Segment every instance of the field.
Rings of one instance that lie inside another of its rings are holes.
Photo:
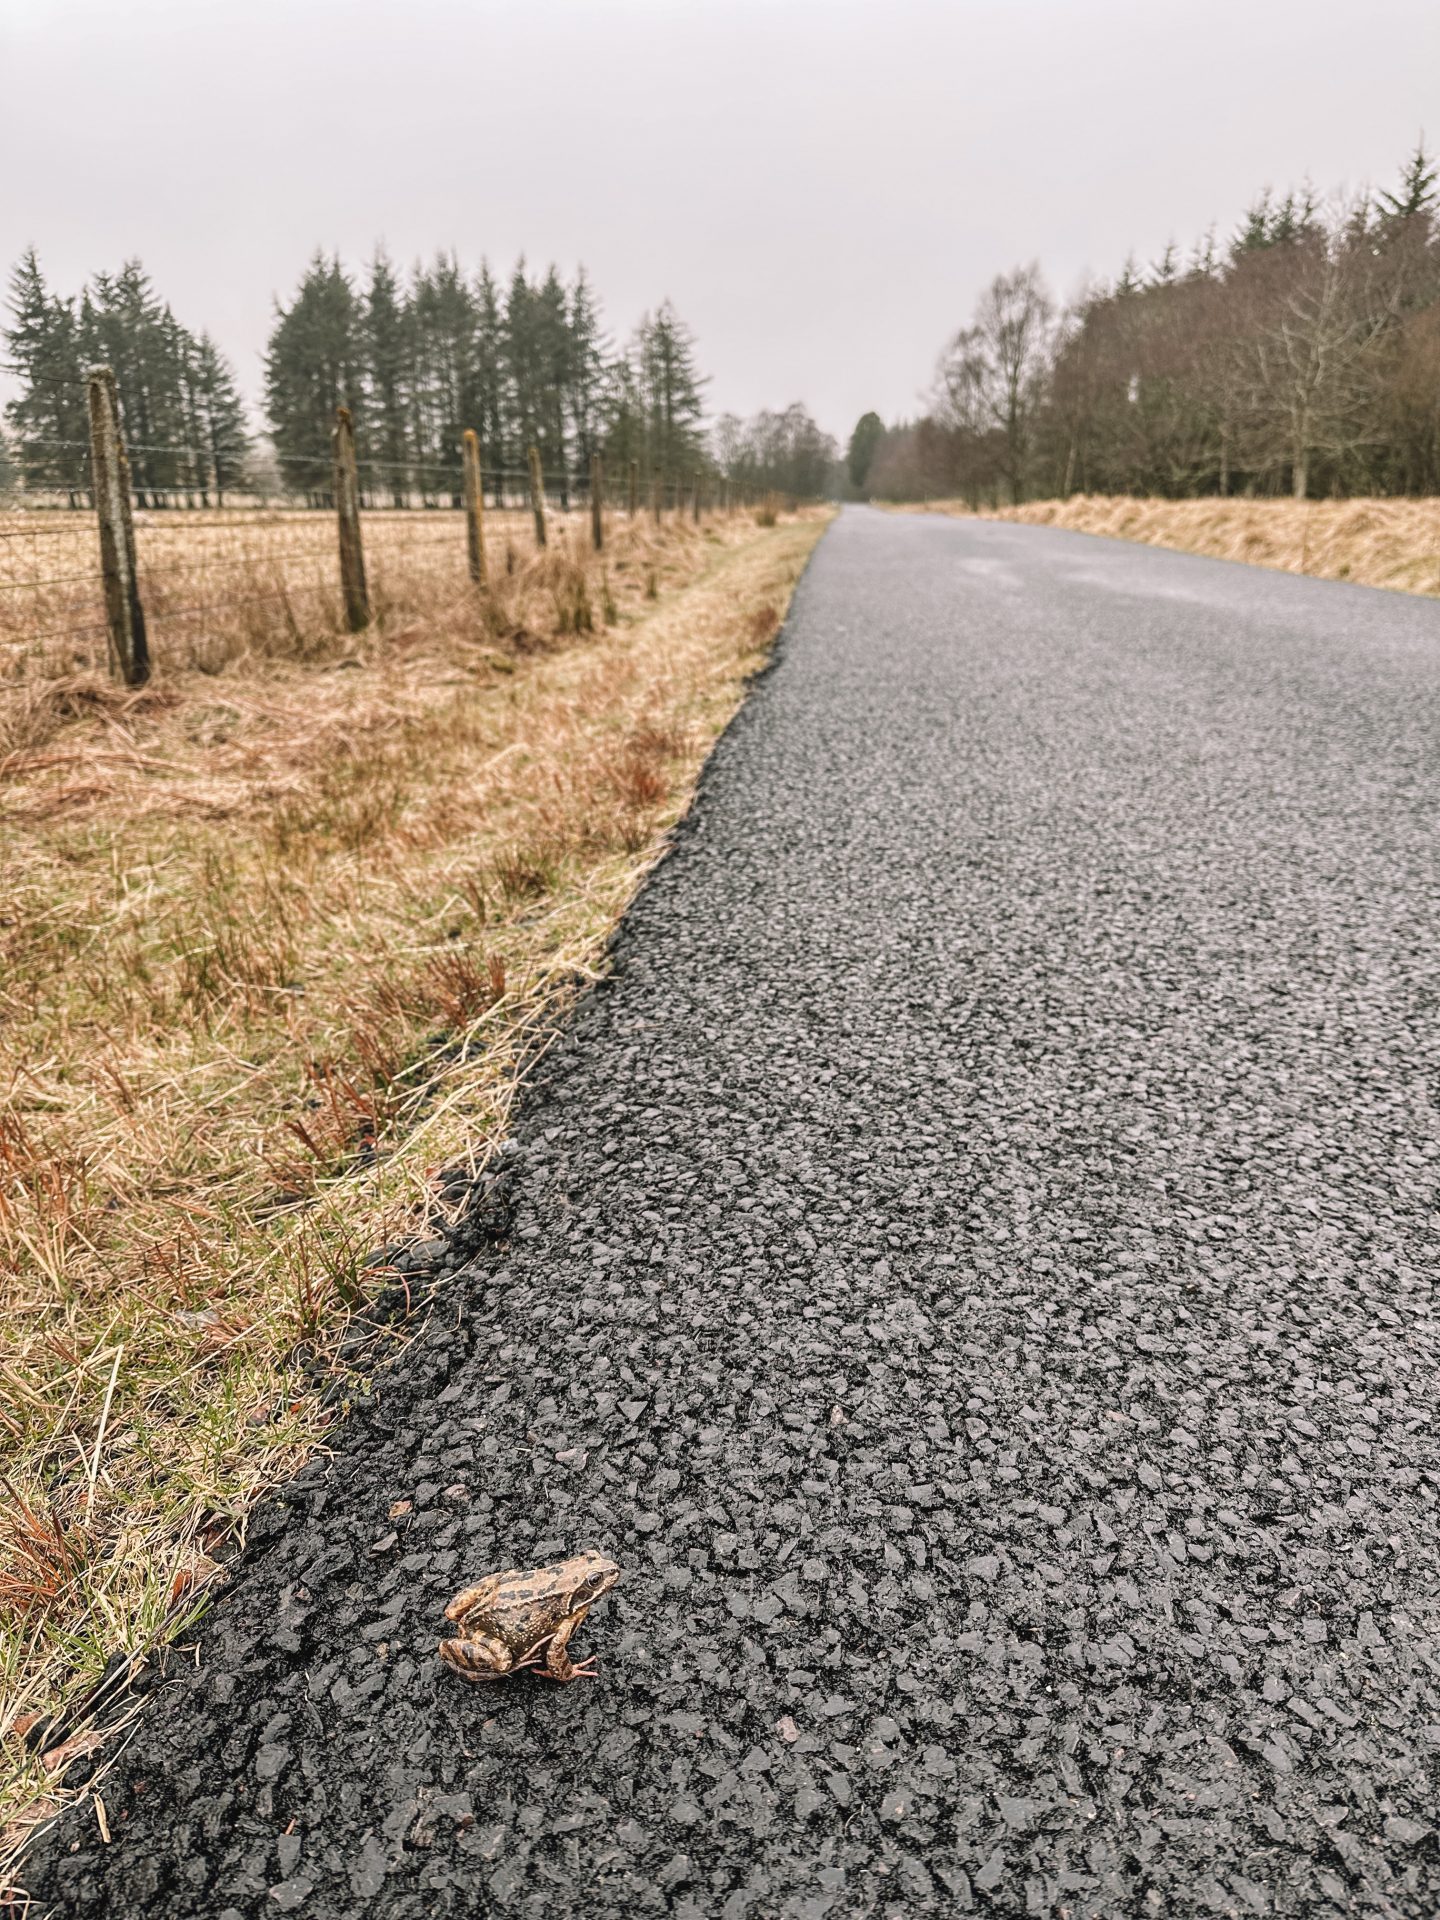
[[[0,641],[0,1313],[0,1487],[0,1826],[51,1806],[96,1737],[69,1715],[111,1660],[179,1631],[242,1536],[248,1507],[317,1443],[350,1381],[338,1349],[359,1310],[392,1276],[364,1264],[375,1249],[427,1229],[503,1139],[517,1085],[578,988],[595,976],[617,919],[687,801],[698,767],[765,654],[826,515],[817,509],[761,526],[750,518],[617,522],[603,562],[589,553],[578,518],[537,554],[521,521],[491,524],[492,593],[469,586],[458,515],[365,516],[377,622],[360,637],[339,633],[329,516],[141,526],[157,677],[128,691],[104,675],[104,631],[80,632],[93,526],[45,525],[52,573],[27,560],[30,610]]]
[[[168,670],[220,671],[234,659],[295,658],[332,650],[342,623],[335,519],[331,512],[281,507],[196,511],[143,509],[135,514],[139,579],[153,653]],[[2,752],[35,704],[34,691],[87,673],[106,671],[107,651],[95,516],[90,511],[0,511],[0,689],[23,691],[0,722]],[[466,604],[467,556],[464,517],[458,510],[366,510],[361,517],[372,606],[381,622],[453,611]],[[502,639],[527,619],[554,626],[557,610],[546,602],[571,557],[588,555],[589,515],[549,513],[549,568],[528,566],[537,556],[530,513],[510,509],[486,513],[487,562],[493,590],[485,608],[489,632]],[[642,524],[611,516],[611,538],[632,543]],[[621,567],[616,584],[634,584],[634,568]],[[517,605],[516,592],[533,596],[526,608]]]
[[[982,516],[1065,528],[1327,578],[1415,593],[1440,594],[1440,501],[1381,498],[1315,502],[1237,499],[1175,501],[1105,496],[1077,496],[1067,500],[1032,502],[1017,507],[981,510]],[[965,516],[973,511],[961,502],[942,502],[923,509]]]

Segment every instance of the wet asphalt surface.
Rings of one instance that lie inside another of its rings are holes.
[[[692,818],[623,930],[613,980],[590,997],[522,1114],[514,1224],[446,1296],[426,1335],[254,1531],[253,1547],[106,1785],[108,1848],[87,1802],[32,1852],[27,1879],[43,1904],[71,1915],[891,1915],[1433,1914],[1440,1906],[1435,1257],[1440,926],[1440,611],[1434,604],[1050,531],[848,511],[826,537],[798,594],[776,664],[714,756]],[[626,1570],[574,1646],[600,1655],[598,1681],[467,1688],[435,1662],[443,1604],[466,1579],[589,1545]]]

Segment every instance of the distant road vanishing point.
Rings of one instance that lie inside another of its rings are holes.
[[[799,588],[776,662],[713,757],[692,815],[621,932],[613,977],[589,997],[522,1110],[516,1221],[296,1484],[257,1514],[248,1553],[103,1786],[110,1844],[86,1800],[32,1849],[27,1878],[41,1908],[71,1916],[794,1916],[1434,1915],[1440,1906],[1436,1209],[1440,1151],[1440,612],[1433,603],[1044,529],[846,510]],[[623,1578],[577,1639],[599,1679],[464,1687],[435,1660],[444,1604],[464,1580],[587,1547],[617,1560]]]

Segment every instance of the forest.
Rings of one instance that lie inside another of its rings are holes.
[[[224,502],[228,494],[323,498],[330,485],[332,428],[337,404],[350,407],[367,494],[396,504],[459,497],[462,431],[474,426],[491,480],[523,471],[531,445],[563,494],[598,452],[617,474],[636,462],[644,486],[714,472],[750,488],[815,498],[832,484],[837,450],[800,405],[706,426],[703,373],[694,336],[667,299],[645,315],[622,348],[614,347],[583,269],[567,284],[556,267],[532,275],[522,259],[502,287],[486,264],[469,274],[452,253],[402,274],[381,248],[358,278],[337,257],[314,254],[290,300],[277,302],[263,363],[262,431],[253,431],[237,375],[207,333],[194,334],[176,318],[137,259],[95,278],[73,299],[51,291],[33,249],[19,261],[10,286],[6,363],[20,390],[6,408],[8,434],[0,438],[0,483],[82,499],[89,480],[84,370],[101,362],[115,369],[134,486],[140,505]]]
[[[906,500],[954,496],[980,506],[1089,493],[1181,498],[1208,495],[1316,497],[1440,492],[1440,219],[1436,167],[1421,143],[1390,190],[1320,201],[1311,189],[1259,195],[1226,242],[1209,233],[1184,258],[1173,244],[1146,270],[1130,260],[1112,283],[1091,285],[1060,312],[1037,263],[998,275],[940,356],[929,406],[921,419],[886,427],[874,413],[861,417],[848,447],[848,489],[859,496]]]

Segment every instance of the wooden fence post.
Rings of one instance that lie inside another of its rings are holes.
[[[484,590],[488,583],[484,541],[482,476],[478,438],[473,429],[466,429],[462,438],[469,574],[472,581]]]
[[[112,666],[129,686],[145,684],[151,672],[144,612],[139,594],[128,460],[120,438],[115,377],[108,365],[91,370],[87,382],[92,479],[99,532],[101,564]]]
[[[692,477],[693,503],[693,522],[698,525],[701,519],[701,475],[697,472]]]
[[[536,542],[539,548],[544,549],[547,543],[543,476],[538,448],[531,446],[528,455],[530,493]]]
[[[604,546],[603,501],[604,476],[601,456],[597,453],[592,455],[591,466],[590,491],[592,544],[596,552],[602,551]]]
[[[629,515],[632,520],[637,515],[639,496],[639,464],[637,460],[632,459],[629,464],[629,485],[628,506]]]
[[[361,539],[358,478],[352,417],[349,407],[337,406],[333,440],[334,462],[334,496],[338,522],[341,581],[347,629],[358,633],[370,624],[370,612]]]

